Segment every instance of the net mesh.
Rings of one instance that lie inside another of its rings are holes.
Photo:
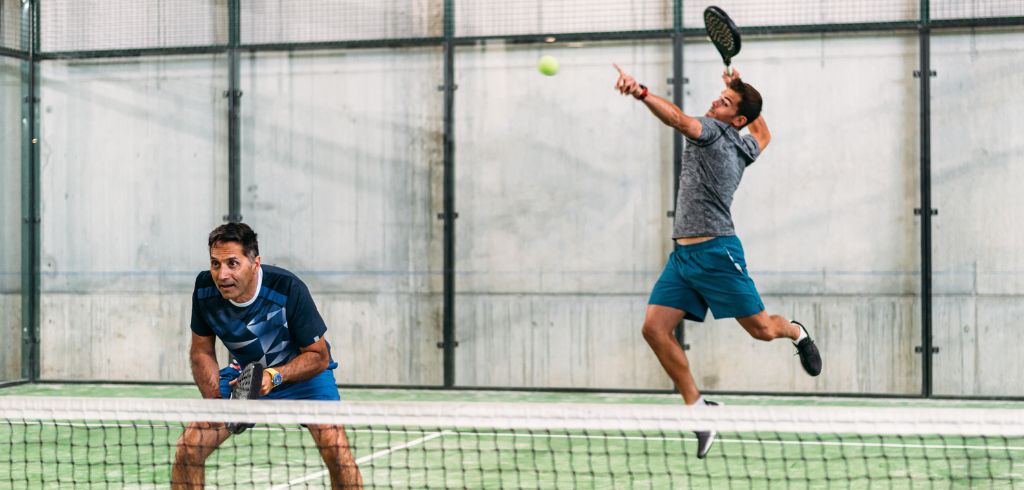
[[[0,0],[0,47],[22,51],[26,51],[27,41],[27,33],[23,33],[22,26],[22,2],[19,0]]]
[[[97,0],[50,0],[40,4],[42,52],[189,48],[201,46],[225,46],[229,36],[229,0],[138,0],[130,2],[112,2]],[[239,32],[242,45],[294,44],[363,41],[388,41],[433,38],[444,36],[445,0],[386,0],[370,2],[343,0],[310,0],[299,2],[280,0],[247,0],[239,3]],[[489,37],[591,33],[619,33],[672,30],[677,3],[682,6],[683,27],[702,28],[704,3],[669,0],[632,0],[628,2],[609,0],[508,0],[501,2],[482,0],[456,0],[452,1],[455,36],[460,37]],[[921,17],[920,0],[824,0],[808,1],[719,0],[714,3],[728,12],[741,29],[768,26],[799,26],[914,21]],[[1024,16],[1024,5],[1018,0],[939,0],[931,2],[932,19],[962,19]],[[0,41],[4,47],[16,48],[20,45],[19,16],[21,0],[0,0]]]
[[[557,1],[511,0],[500,2],[481,0],[455,1],[455,35],[460,37],[526,35],[558,33],[607,32],[623,32],[673,29],[673,0],[636,0],[628,2],[609,0],[561,0]]]
[[[126,2],[113,2],[98,0],[59,0],[40,3],[40,50],[46,52],[58,52],[99,50],[175,48],[225,45],[228,41],[228,0],[145,0]]]
[[[931,0],[931,19],[962,19],[1008,17],[1024,17],[1024,3],[1019,0]]]
[[[222,443],[204,463],[206,483],[221,488],[326,487],[331,477],[311,434],[332,424],[344,424],[351,455],[367,488],[741,488],[924,487],[1016,487],[1024,484],[1024,409],[933,409],[805,407],[726,407],[687,409],[676,405],[420,403],[102,399],[27,397],[0,397],[0,485],[6,488],[73,487],[167,487],[172,478],[176,451],[186,423],[198,421],[249,422],[257,426]],[[706,459],[697,459],[694,430],[714,428],[720,432]]]
[[[766,2],[762,0],[718,0],[713,4],[723,9],[742,30],[749,27],[797,25],[850,24],[881,22],[911,21],[920,18],[920,5],[918,0],[863,0],[859,1],[833,0],[823,0],[811,2],[799,0],[787,0],[775,2]],[[683,18],[684,28],[703,28],[702,11],[708,4],[693,2],[683,2]]]
[[[385,0],[370,2],[329,2],[321,1],[285,2],[278,0],[254,0],[243,2],[240,7],[240,35],[242,44],[310,43],[339,41],[391,40],[443,36],[443,3],[429,0]]]

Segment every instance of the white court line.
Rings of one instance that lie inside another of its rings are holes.
[[[362,464],[404,449],[418,445],[443,436],[455,433],[451,431],[441,431],[432,433],[420,438],[365,456],[356,460],[357,465]],[[270,487],[270,490],[282,490],[301,483],[311,480],[318,479],[329,473],[328,470],[323,470],[292,480],[287,483]]]

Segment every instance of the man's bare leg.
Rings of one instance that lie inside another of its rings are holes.
[[[644,337],[654,352],[665,371],[673,381],[687,405],[692,405],[701,397],[690,370],[687,357],[673,334],[674,329],[679,325],[685,315],[685,311],[665,306],[657,305],[648,305],[642,332]]]
[[[230,433],[223,423],[190,422],[177,442],[175,459],[172,469],[172,490],[194,490],[204,488],[205,480],[205,462],[209,455],[229,437]]]
[[[309,425],[308,428],[318,447],[322,458],[328,469],[333,489],[363,489],[363,483],[361,475],[351,451],[344,428],[339,425]]]
[[[796,342],[801,332],[800,328],[789,320],[779,315],[769,315],[763,310],[757,314],[737,319],[741,326],[754,338],[759,340],[768,341],[780,338],[788,338]]]
[[[779,315],[769,315],[763,310],[757,314],[737,319],[740,324],[753,338],[765,341],[769,341],[780,338],[787,338],[793,341],[798,353],[802,367],[811,376],[818,376],[822,369],[822,361],[817,347],[807,334],[801,339],[801,336],[806,330],[799,325]],[[797,339],[802,340],[798,344]]]

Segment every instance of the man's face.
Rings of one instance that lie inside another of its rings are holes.
[[[225,299],[241,303],[248,301],[257,293],[257,273],[260,262],[259,255],[252,261],[244,254],[241,244],[236,242],[216,242],[210,249],[210,271],[217,288]]]
[[[737,127],[742,127],[746,120],[744,116],[738,116],[738,104],[741,98],[737,92],[729,88],[727,88],[721,92],[720,97],[713,101],[705,116],[712,118]]]

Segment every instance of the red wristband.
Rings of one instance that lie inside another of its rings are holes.
[[[635,96],[635,98],[639,100],[643,100],[647,97],[648,93],[648,88],[645,86],[641,84],[640,87],[642,90],[641,94],[639,96]]]

